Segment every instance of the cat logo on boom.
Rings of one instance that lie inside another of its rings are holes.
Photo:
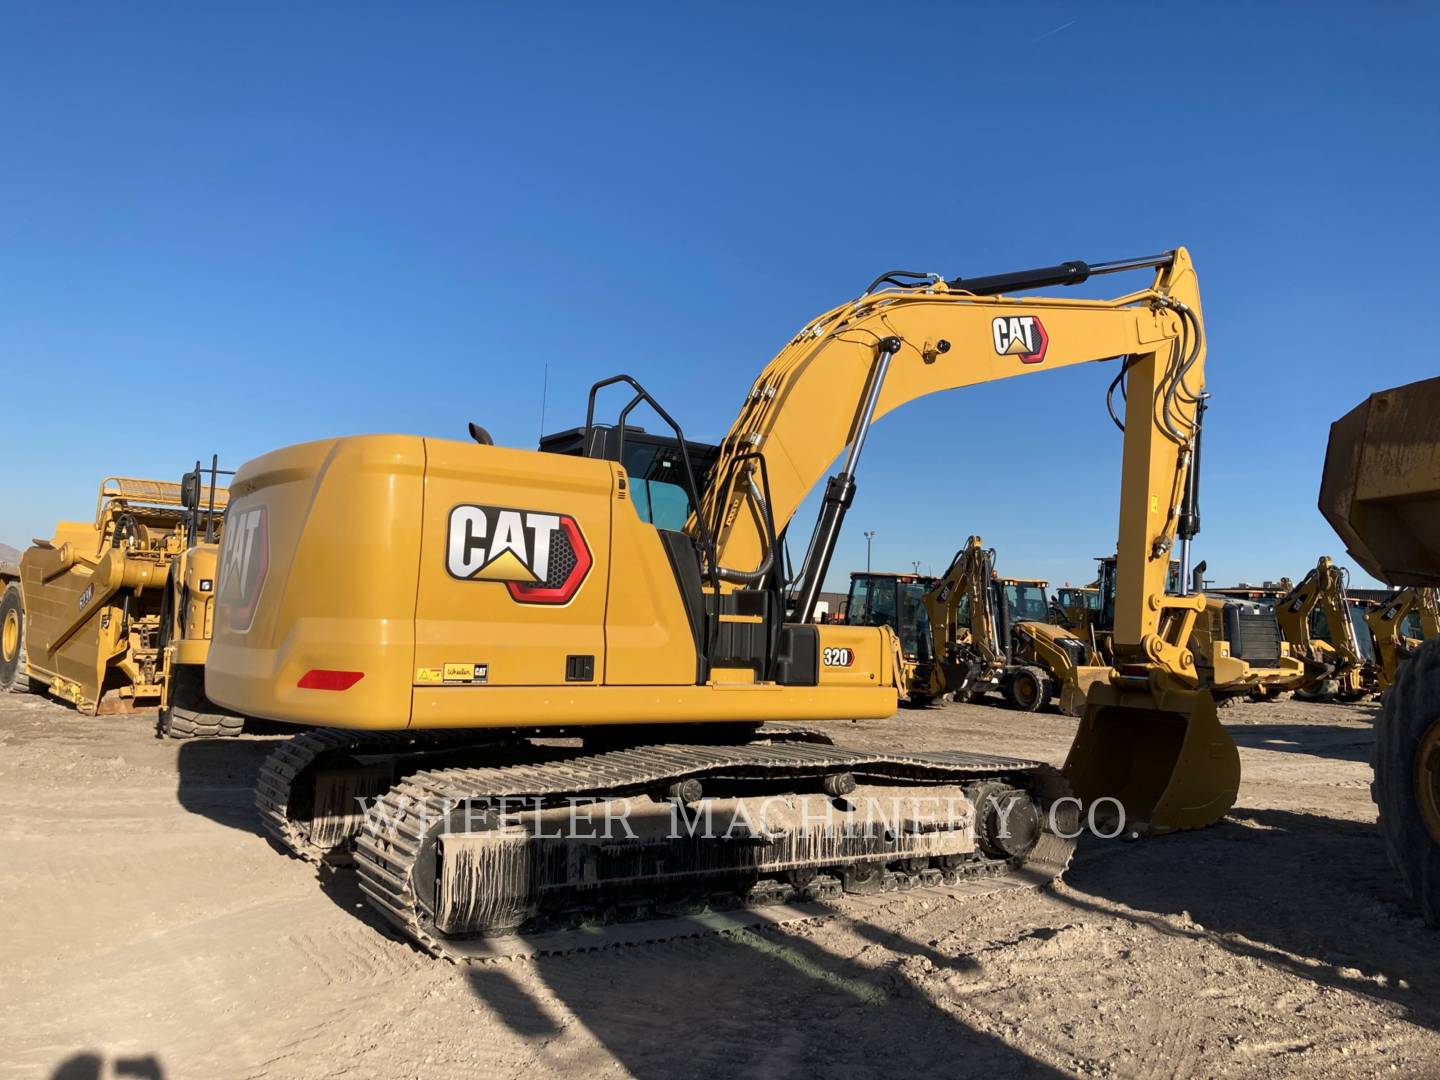
[[[1001,316],[992,319],[992,329],[995,351],[1000,355],[1015,355],[1025,364],[1037,364],[1043,362],[1048,345],[1048,335],[1038,317],[1027,315]]]
[[[575,518],[559,513],[470,504],[455,505],[449,515],[446,564],[450,576],[467,581],[503,582],[515,602],[539,604],[565,604],[575,595],[594,561]]]

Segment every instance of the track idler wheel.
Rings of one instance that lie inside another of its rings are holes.
[[[991,858],[1006,859],[1022,857],[1034,847],[1043,829],[1042,812],[1028,792],[1002,783],[986,783],[973,792],[976,840],[982,851]]]

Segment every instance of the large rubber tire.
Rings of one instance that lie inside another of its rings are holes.
[[[179,739],[227,737],[238,736],[243,732],[244,717],[228,713],[215,711],[215,707],[204,697],[203,670],[193,665],[180,665],[171,674],[172,685],[169,689],[169,705],[160,711],[157,728],[158,736]]]
[[[28,689],[28,678],[26,673],[24,632],[25,624],[23,603],[18,583],[10,582],[5,585],[0,593],[0,692],[20,692]]]
[[[1401,667],[1395,683],[1385,695],[1376,724],[1373,758],[1374,778],[1370,791],[1379,813],[1379,829],[1387,853],[1429,925],[1440,927],[1440,638],[1426,642],[1411,661]]]
[[[1004,697],[1009,707],[1024,712],[1036,712],[1043,708],[1049,699],[1051,690],[1049,676],[1041,668],[1030,666],[1023,666],[1014,671],[1004,683]]]

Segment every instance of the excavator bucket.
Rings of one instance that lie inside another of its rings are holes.
[[[1238,750],[1219,721],[1214,698],[1207,693],[1176,689],[1156,693],[1147,682],[1133,689],[1101,681],[1092,686],[1085,712],[1063,769],[1075,793],[1087,807],[1103,799],[1115,799],[1125,812],[1121,823],[1115,803],[1100,802],[1095,811],[1097,819],[1110,821],[1110,829],[1122,825],[1124,834],[1150,835],[1210,825],[1225,815],[1236,799],[1240,776]]]

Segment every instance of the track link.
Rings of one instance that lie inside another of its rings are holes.
[[[1075,843],[1051,831],[1047,819],[1033,847],[1023,855],[1003,860],[976,853],[943,861],[909,859],[859,874],[846,871],[747,882],[743,888],[688,895],[684,905],[660,908],[640,895],[633,904],[600,894],[593,908],[555,928],[543,923],[493,935],[449,936],[438,930],[431,900],[436,878],[435,821],[443,822],[459,807],[485,806],[508,800],[629,797],[687,780],[717,777],[745,780],[813,779],[840,771],[875,782],[950,784],[1021,783],[1045,809],[1070,790],[1057,770],[1030,760],[960,752],[876,753],[781,738],[776,742],[733,745],[663,744],[523,765],[418,771],[395,785],[372,806],[370,821],[385,825],[368,829],[355,840],[354,857],[362,893],[385,918],[412,941],[434,955],[460,961],[591,949],[836,914],[831,902],[844,891],[878,892],[916,888],[951,888],[983,880],[986,892],[1041,887],[1064,873]],[[1056,817],[1063,832],[1074,833],[1076,812],[1067,804]]]
[[[343,814],[334,806],[336,821],[317,835],[313,825],[313,798],[317,772],[329,766],[353,766],[357,759],[372,759],[381,765],[359,781],[342,788],[335,799],[353,807],[355,798],[379,796],[406,772],[422,768],[426,756],[465,750],[494,750],[520,742],[513,733],[491,729],[470,730],[369,732],[335,729],[314,729],[293,736],[266,757],[260,769],[256,789],[256,805],[264,832],[287,853],[309,862],[348,863],[348,840],[360,827],[359,815]],[[830,735],[817,728],[769,725],[757,729],[754,738],[831,745]]]
[[[265,758],[256,783],[256,805],[264,831],[279,846],[293,856],[313,863],[349,861],[343,838],[333,832],[316,837],[311,814],[295,815],[296,796],[312,795],[316,772],[328,765],[353,764],[356,758],[377,754],[387,766],[377,771],[367,791],[351,788],[344,793],[348,798],[379,794],[397,778],[400,757],[496,742],[494,734],[467,730],[416,732],[360,732],[331,729],[316,729],[293,736]],[[378,783],[381,772],[389,779]]]

